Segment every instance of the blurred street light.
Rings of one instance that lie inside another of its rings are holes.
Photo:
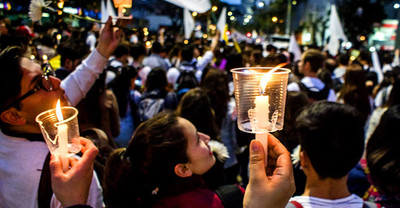
[[[192,12],[192,16],[195,17],[199,14],[196,12]]]
[[[399,3],[395,3],[393,7],[395,9],[396,9],[400,8],[400,4]]]
[[[272,18],[272,22],[276,23],[278,20],[279,19],[275,16],[273,17]]]
[[[218,7],[217,6],[213,6],[212,8],[212,12],[216,12],[218,9]]]
[[[228,16],[232,16],[233,14],[230,10],[227,14]]]

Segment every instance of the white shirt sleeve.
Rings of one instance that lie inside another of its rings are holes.
[[[202,59],[197,62],[196,66],[197,70],[203,71],[206,66],[207,66],[209,62],[210,63],[213,57],[214,56],[212,51],[208,51],[203,55]]]
[[[74,71],[61,82],[61,88],[65,89],[65,93],[68,99],[72,106],[76,105],[84,98],[86,94],[90,89],[98,77],[103,71],[108,61],[108,60],[99,54],[95,48],[91,53]]]

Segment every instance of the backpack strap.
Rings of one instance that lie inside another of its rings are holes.
[[[368,201],[364,201],[363,204],[363,208],[381,208],[381,205],[380,204]]]
[[[243,206],[243,199],[244,195],[242,191],[238,186],[233,184],[234,185],[225,185],[220,187],[216,190],[215,191],[225,208],[242,208]]]
[[[51,176],[49,164],[51,155],[50,152],[47,155],[43,165],[39,186],[38,193],[38,207],[41,208],[50,208],[50,203],[53,193],[53,191],[51,185]]]

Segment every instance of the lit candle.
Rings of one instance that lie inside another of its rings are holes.
[[[61,157],[63,169],[64,172],[68,170],[69,166],[69,163],[67,155],[68,155],[68,128],[67,124],[61,124],[57,126],[58,134],[58,142],[59,146],[58,148],[58,152]],[[63,122],[63,118],[60,105],[60,100],[58,100],[56,108],[56,114],[59,122]]]
[[[267,134],[269,120],[268,122],[269,114],[269,96],[263,95],[269,79],[270,79],[271,73],[267,73],[261,78],[260,85],[260,95],[255,97],[255,109],[254,107],[255,112],[256,126],[256,131],[261,133],[256,133],[256,140],[258,140],[262,145],[264,149],[265,157],[265,166],[267,166],[267,161],[268,139],[268,132]]]
[[[254,107],[255,114],[256,126],[255,130],[259,133],[256,133],[256,140],[258,140],[262,145],[264,149],[265,157],[265,166],[267,166],[267,161],[268,139],[268,131],[270,126],[269,117],[269,96],[264,95],[264,94],[266,90],[267,84],[271,77],[273,73],[274,72],[281,67],[285,65],[285,63],[281,64],[280,64],[275,67],[270,71],[264,75],[261,79],[259,87],[260,89],[260,95],[255,97],[255,109]]]

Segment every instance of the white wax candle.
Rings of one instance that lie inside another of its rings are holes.
[[[62,124],[58,126],[58,135],[59,143],[58,141],[59,147],[59,153],[62,159],[62,163],[63,169],[64,172],[68,170],[68,166],[69,166],[67,155],[68,155],[68,127],[66,124]]]
[[[269,96],[256,96],[255,103],[255,108],[256,120],[257,124],[256,127],[256,131],[265,131],[268,125],[269,109]]]
[[[256,131],[266,131],[268,127],[269,109],[269,96],[265,96],[259,95],[261,96],[256,96],[255,103],[255,113],[257,125],[256,126]],[[265,155],[265,159],[264,160],[265,166],[267,166],[267,161],[268,141],[268,133],[256,133],[256,140],[257,140],[262,144],[264,151]]]

